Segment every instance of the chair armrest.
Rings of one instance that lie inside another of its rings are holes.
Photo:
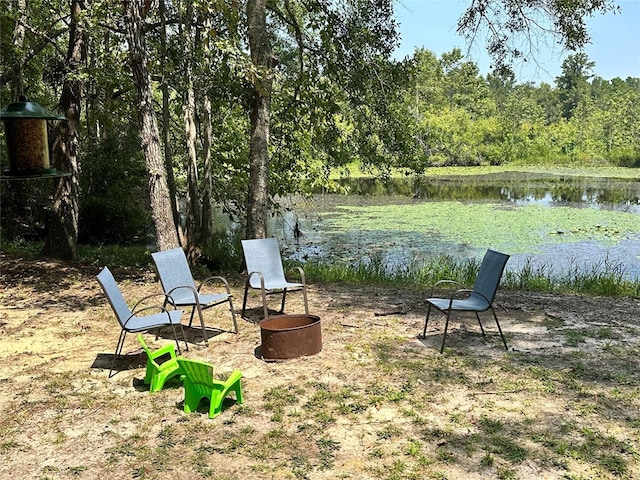
[[[262,273],[258,271],[248,273],[246,284],[248,287],[250,284],[251,278],[255,275],[259,276],[261,287],[262,290],[266,289],[265,288],[264,281],[264,277]]]
[[[161,307],[159,306],[154,307],[163,310],[166,310],[166,303],[172,303],[170,294],[160,293],[155,294],[151,294],[144,297],[137,302],[131,309],[134,314],[138,311],[138,307],[149,299],[157,297],[163,297],[165,300],[164,304]]]
[[[298,271],[298,275],[300,276],[300,283],[303,283],[301,284],[306,285],[305,273],[304,272],[303,268],[299,266],[296,266],[289,269],[288,273],[290,273],[293,271]]]
[[[469,294],[474,291],[472,289],[464,288],[463,288],[455,290],[452,294],[451,297],[452,298],[459,296],[461,294]]]
[[[202,287],[208,284],[216,282],[222,284],[226,290],[226,294],[231,294],[230,288],[228,282],[225,277],[219,276],[211,276],[206,278],[199,284],[199,285],[197,289],[198,292],[200,292]]]
[[[192,291],[195,301],[196,304],[200,303],[199,302],[198,296],[198,292],[192,287],[188,285],[182,285],[184,286],[179,286],[175,287],[168,292],[165,293],[167,299],[174,307],[175,309],[175,304],[171,295],[174,291],[181,289],[188,289]]]
[[[466,294],[467,298],[472,291],[474,291],[472,289],[464,288],[460,288],[453,291],[452,291],[449,297],[449,308],[451,308],[454,300],[457,298],[464,296],[461,294]]]
[[[461,289],[465,289],[467,287],[461,283],[457,281],[451,280],[438,280],[432,287],[431,292],[431,296],[433,297],[435,291],[439,285],[444,285],[461,287]]]
[[[481,297],[482,297],[490,306],[492,302],[485,296],[481,293],[477,291],[471,290],[471,289],[467,291],[470,293],[472,292]]]

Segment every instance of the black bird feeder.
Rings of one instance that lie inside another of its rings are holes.
[[[29,177],[66,175],[61,172],[57,172],[50,164],[47,128],[47,120],[65,120],[66,117],[50,112],[37,103],[28,101],[25,96],[20,96],[19,101],[8,105],[4,110],[0,111],[0,117],[5,125],[6,140],[8,153],[9,169],[2,173],[8,177]]]

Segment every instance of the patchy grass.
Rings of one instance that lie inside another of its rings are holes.
[[[177,379],[152,395],[143,383],[145,359],[133,335],[125,343],[126,361],[118,363],[118,374],[108,379],[108,368],[119,330],[94,278],[99,266],[68,265],[4,257],[0,280],[1,373],[0,476],[45,479],[131,479],[394,479],[640,479],[640,374],[638,370],[640,313],[639,299],[540,294],[500,290],[498,314],[511,350],[505,351],[489,315],[483,338],[475,319],[454,318],[443,356],[437,352],[444,322],[432,321],[425,341],[416,338],[424,322],[426,292],[383,286],[347,286],[337,283],[311,285],[310,308],[323,318],[323,350],[318,355],[269,364],[258,357],[260,309],[251,310],[238,335],[213,331],[209,346],[192,344],[183,355],[214,363],[220,375],[237,368],[243,372],[244,404],[227,401],[220,417],[208,419],[206,404],[190,415],[182,411],[182,389]],[[135,300],[160,289],[152,270],[142,269],[116,276],[128,299]],[[228,311],[206,310],[208,326],[229,325]],[[172,341],[165,331],[159,338],[146,335],[152,347]],[[302,302],[294,293],[288,298],[287,311],[298,311]],[[242,297],[242,280],[231,282],[237,299]],[[201,339],[201,331],[186,329],[190,341]]]

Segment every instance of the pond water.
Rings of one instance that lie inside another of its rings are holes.
[[[614,268],[630,279],[640,279],[640,179],[624,179],[514,173],[506,173],[472,176],[454,176],[391,180],[361,179],[345,181],[343,186],[349,190],[349,195],[317,192],[312,199],[293,199],[271,227],[288,257],[305,261],[318,259],[349,263],[381,261],[390,269],[420,263],[441,254],[480,259],[488,247],[512,255],[507,268],[518,269],[526,263],[544,266],[559,274],[569,269],[587,271]]]

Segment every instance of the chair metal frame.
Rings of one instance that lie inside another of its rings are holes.
[[[204,309],[223,304],[228,302],[233,322],[234,333],[238,333],[238,326],[230,288],[227,280],[221,276],[210,276],[206,278],[196,287],[184,250],[178,247],[173,249],[152,253],[152,257],[155,263],[163,290],[168,295],[167,299],[175,307],[192,307],[189,322],[191,328],[195,312],[197,310],[205,345],[208,341],[203,313]],[[221,284],[226,293],[202,293],[203,287],[214,282]]]
[[[177,334],[176,325],[180,326],[185,344],[185,350],[189,351],[181,321],[183,311],[178,309],[167,309],[168,296],[164,293],[147,295],[141,299],[130,309],[110,270],[105,266],[96,277],[104,292],[121,327],[121,331],[119,337],[109,373],[109,377],[115,376],[114,369],[116,360],[121,354],[127,333],[137,333],[169,326],[172,328],[177,348],[180,354],[180,348]],[[164,297],[164,305],[145,305],[148,300],[155,297]],[[148,315],[145,313],[154,310],[158,313]],[[141,316],[142,312],[146,314]]]
[[[495,298],[509,255],[488,249],[482,261],[473,289],[468,289],[459,282],[451,280],[441,280],[432,285],[431,297],[427,299],[428,307],[423,332],[419,338],[425,339],[429,319],[432,307],[447,317],[446,318],[440,353],[443,353],[450,319],[452,312],[474,312],[483,336],[485,332],[480,319],[479,313],[491,310],[506,351],[508,346],[493,305]],[[452,285],[460,288],[453,290],[448,298],[434,297],[434,292],[443,285]]]
[[[285,275],[278,240],[274,237],[259,239],[241,240],[246,265],[247,275],[244,292],[242,311],[241,315],[245,317],[249,289],[260,289],[263,306],[264,319],[269,317],[267,295],[282,294],[282,299],[279,313],[284,313],[287,292],[302,291],[305,309],[305,314],[309,314],[306,280],[304,270],[298,266],[291,268],[288,273],[296,271],[300,278],[300,282],[289,282]]]

